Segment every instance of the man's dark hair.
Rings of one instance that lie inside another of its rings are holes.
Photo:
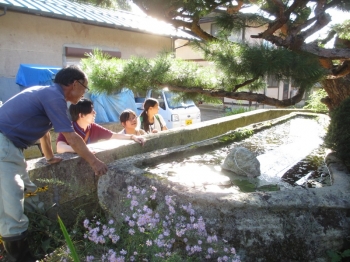
[[[77,104],[71,104],[69,108],[70,116],[71,114],[72,121],[77,121],[79,118],[79,114],[81,114],[86,115],[91,113],[93,109],[93,105],[92,101],[86,98],[82,98]]]
[[[70,66],[64,68],[59,71],[56,75],[54,81],[54,83],[61,84],[66,86],[71,84],[76,80],[82,80],[83,82],[86,80],[86,76],[84,72],[78,66],[74,65],[70,65]]]
[[[127,109],[125,110],[121,113],[119,118],[121,123],[125,123],[130,117],[131,115],[137,117],[135,112],[134,111],[130,109]]]

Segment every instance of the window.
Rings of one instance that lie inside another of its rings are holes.
[[[279,84],[279,82],[276,78],[275,76],[268,76],[267,82],[268,88],[278,88]]]
[[[219,26],[217,24],[213,23],[212,25],[211,23],[211,35],[213,35],[213,36],[217,37],[219,33]]]
[[[242,42],[243,38],[242,37],[242,30],[238,30],[240,31],[235,31],[231,32],[230,37],[229,35],[228,40],[233,41],[231,42],[235,42],[237,43]]]
[[[242,34],[242,30],[238,30],[236,31],[232,31],[230,35],[228,36],[228,40],[232,41],[233,42],[242,42],[243,40]],[[218,37],[220,32],[220,28],[217,24],[213,23],[212,25],[211,23],[211,34],[216,37]]]
[[[292,79],[291,82],[291,86],[294,87],[298,87],[298,85],[294,79]]]
[[[81,59],[86,58],[85,54],[87,53],[91,53],[93,52],[93,48],[81,47],[76,46],[64,45],[64,59],[63,64],[64,66],[73,65],[79,65],[81,60]],[[117,50],[107,49],[102,49],[101,48],[102,52],[109,54],[112,57],[121,58],[121,52]]]
[[[165,110],[166,109],[165,107],[165,103],[162,95],[162,91],[161,90],[153,89],[151,95],[151,97],[157,99],[159,104],[159,108],[160,107]]]

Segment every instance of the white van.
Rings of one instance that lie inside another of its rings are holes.
[[[137,108],[138,114],[139,116],[143,110],[143,102],[148,98],[154,98],[158,100],[159,104],[159,114],[165,119],[166,125],[168,129],[187,126],[192,124],[201,122],[201,114],[199,109],[192,100],[182,101],[176,100],[177,94],[169,91],[167,88],[160,90],[156,90],[152,89],[147,91],[146,96],[135,95],[135,100]]]

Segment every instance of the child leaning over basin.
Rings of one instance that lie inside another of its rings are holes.
[[[72,120],[72,124],[75,131],[84,141],[87,144],[95,143],[102,139],[114,139],[133,140],[143,145],[145,142],[145,138],[136,135],[120,134],[111,131],[95,123],[94,124],[96,113],[94,109],[92,101],[83,97],[77,104],[70,104],[69,110]],[[65,138],[62,133],[59,133],[57,140],[57,153],[71,152],[75,152],[71,146],[70,146]]]
[[[149,98],[145,100],[144,105],[143,104],[144,109],[140,116],[139,115],[137,126],[144,130],[148,133],[156,133],[160,131],[168,130],[166,126],[166,124],[162,116],[158,114],[159,109],[159,105],[158,100],[157,100],[153,98]]]
[[[140,129],[137,128],[137,116],[135,112],[130,109],[126,109],[120,114],[120,118],[119,118],[121,123],[124,128],[124,129],[117,133],[122,134],[138,135],[139,136],[147,134],[144,130]]]

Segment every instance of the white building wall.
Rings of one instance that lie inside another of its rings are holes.
[[[65,45],[76,46],[84,48],[88,48],[95,47],[101,49],[106,49],[120,51],[122,59],[127,59],[134,55],[149,58],[155,57],[160,52],[164,50],[171,51],[173,40],[167,37],[153,35],[110,28],[106,28],[39,16],[8,11],[6,14],[0,17],[0,100],[5,101],[14,94],[19,92],[19,88],[15,83],[15,78],[20,64],[37,64],[61,67],[65,65],[64,48]]]

